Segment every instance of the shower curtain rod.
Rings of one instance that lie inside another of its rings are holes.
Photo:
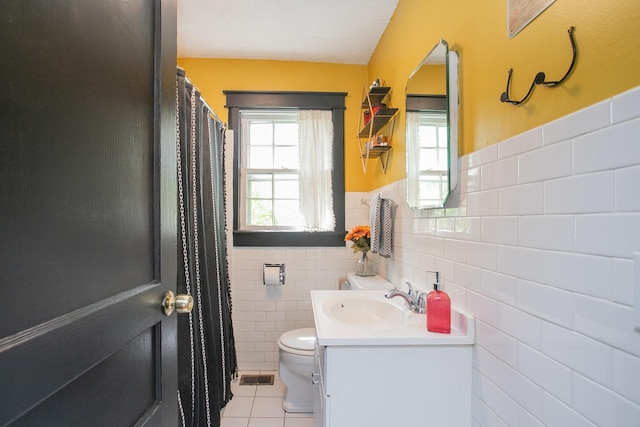
[[[221,120],[215,112],[213,108],[209,106],[205,99],[201,95],[200,91],[191,81],[186,75],[186,71],[181,67],[177,67],[178,72],[181,73],[185,80],[185,84],[190,90],[194,88],[203,104],[207,109],[214,119],[218,121],[226,128],[226,124]]]

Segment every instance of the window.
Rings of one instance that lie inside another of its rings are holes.
[[[420,95],[408,94],[406,100],[406,143],[407,153],[415,153],[415,155],[407,156],[407,196],[411,206],[421,206],[426,207],[441,206],[449,193],[449,141],[447,101],[446,95]]]
[[[344,246],[344,100],[346,93],[271,92],[248,92],[226,91],[229,114],[229,128],[234,130],[234,209],[233,240],[235,246]],[[310,188],[324,186],[327,198],[318,197]],[[324,125],[327,130],[318,134],[318,124]],[[312,128],[307,123],[315,123]]]
[[[297,111],[267,110],[249,110],[240,112],[240,120],[242,132],[240,136],[241,150],[240,191],[240,207],[239,230],[299,230],[303,227],[300,215],[299,183],[300,179],[299,142],[298,134],[299,130]]]

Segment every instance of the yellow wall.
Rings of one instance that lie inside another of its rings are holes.
[[[506,0],[469,1],[465,0],[400,0],[396,11],[369,63],[369,78],[384,78],[394,89],[392,100],[394,105],[402,105],[407,77],[440,38],[444,38],[460,56],[460,155],[468,154],[558,118],[636,86],[640,85],[640,2],[636,0],[618,0],[614,2],[595,0],[558,0],[513,38],[508,39],[506,25]],[[511,97],[517,99],[523,97],[537,72],[544,71],[549,81],[563,77],[571,61],[571,49],[567,31],[570,26],[575,26],[575,36],[578,48],[578,59],[574,72],[563,85],[553,88],[537,87],[530,100],[518,107],[499,102],[500,94],[505,90],[508,68],[514,68]],[[370,190],[404,177],[404,113],[401,109],[393,143],[394,148],[387,173],[368,176]]]
[[[226,98],[222,90],[254,90],[347,92],[345,118],[345,191],[365,191],[367,185],[360,159],[356,137],[363,91],[363,83],[367,77],[367,69],[365,65],[356,65],[279,61],[222,59],[178,58],[178,65],[185,69],[187,76],[201,92],[207,102],[224,122],[228,122],[225,104]]]
[[[296,90],[348,92],[345,126],[346,191],[367,191],[404,178],[404,90],[408,76],[439,39],[444,38],[460,55],[460,155],[468,154],[627,90],[640,85],[640,0],[617,0],[613,2],[590,0],[558,0],[513,39],[506,37],[506,0],[401,0],[368,66],[297,62],[206,59],[179,59],[178,64],[187,70],[187,75],[201,91],[209,104],[226,120],[222,90]],[[356,137],[363,81],[369,82],[378,77],[393,87],[392,106],[401,107],[394,131],[392,152],[387,173],[383,174],[378,162],[370,160],[367,175],[362,173]],[[511,96],[516,99],[524,95],[536,73],[543,70],[552,81],[563,76],[570,62],[571,51],[567,30],[572,25],[576,27],[575,33],[579,54],[575,71],[563,85],[555,88],[537,87],[528,103],[516,107],[500,103],[499,98],[505,88],[508,68],[514,68]]]

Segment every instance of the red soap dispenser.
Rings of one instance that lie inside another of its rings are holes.
[[[449,334],[451,329],[451,304],[449,296],[444,291],[440,290],[439,272],[435,272],[436,276],[436,281],[434,284],[434,290],[430,292],[427,297],[426,307],[427,311],[426,320],[427,326],[427,330],[431,332],[444,333]]]

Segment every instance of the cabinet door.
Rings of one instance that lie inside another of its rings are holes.
[[[321,382],[319,382],[314,385],[314,427],[326,427],[325,420],[326,404],[326,400]]]
[[[325,422],[326,404],[327,402],[324,387],[324,347],[316,344],[314,356],[314,368],[313,372],[314,390],[313,398],[314,400],[314,427],[327,427]]]

